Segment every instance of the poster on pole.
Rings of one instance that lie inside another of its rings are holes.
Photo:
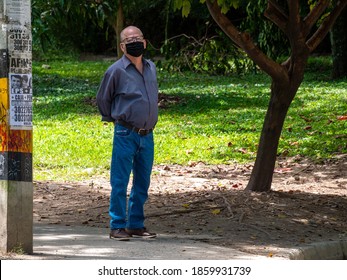
[[[15,54],[23,56],[24,55],[28,57],[29,55],[30,57],[30,63],[31,61],[32,45],[31,32],[30,30],[23,26],[15,25],[9,25],[7,26],[8,36],[8,48],[10,55]],[[30,70],[31,72],[31,67]]]
[[[32,74],[10,74],[10,124],[11,128],[24,129],[32,129]]]
[[[31,0],[7,0],[6,3],[6,14],[9,20],[9,21],[14,22],[16,21],[21,23],[24,24],[30,23],[31,21],[30,14],[31,16]]]
[[[7,25],[8,42],[9,64],[8,63],[9,77],[9,88],[10,92],[9,96],[10,104],[10,122],[9,122],[11,130],[27,130],[32,129],[32,54],[31,56],[32,48],[31,31],[24,26],[13,24]]]

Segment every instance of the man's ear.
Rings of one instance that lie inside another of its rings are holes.
[[[144,42],[144,49],[146,49],[147,45],[147,40],[144,40],[143,44]]]
[[[121,42],[120,47],[123,53],[126,53],[126,50],[125,45],[126,44],[122,43]]]

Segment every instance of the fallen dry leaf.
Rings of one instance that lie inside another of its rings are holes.
[[[217,215],[221,213],[221,209],[215,209],[211,211],[212,214]]]

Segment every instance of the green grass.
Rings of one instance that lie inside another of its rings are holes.
[[[158,69],[158,77],[160,92],[175,100],[160,111],[159,121],[155,131],[156,151],[154,164],[164,164],[175,163],[184,165],[190,162],[200,161],[210,164],[217,164],[238,162],[243,163],[255,160],[258,141],[269,98],[270,78],[262,74],[249,74],[242,76],[221,77],[189,73],[171,74]],[[94,101],[98,86],[104,72],[112,62],[55,61],[49,63],[51,69],[43,69],[38,61],[33,63],[34,95],[34,180],[82,180],[95,176],[108,174],[111,154],[113,131],[112,125],[102,123]],[[313,159],[328,158],[335,154],[347,152],[347,121],[336,120],[338,116],[347,114],[347,80],[331,81],[329,77],[330,63],[315,60],[311,60],[306,77],[293,102],[284,126],[278,151],[280,155],[294,156],[299,154]]]

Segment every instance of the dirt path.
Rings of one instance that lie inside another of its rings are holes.
[[[201,163],[195,163],[187,167],[177,166],[155,166],[152,179],[150,197],[146,206],[147,220],[147,227],[158,233],[167,233],[185,235],[210,243],[232,247],[243,251],[270,256],[276,254],[279,248],[285,248],[323,241],[347,239],[347,156],[343,155],[319,165],[299,158],[281,161],[275,171],[272,189],[270,193],[250,193],[244,191],[252,168],[250,165],[228,165],[208,166]],[[45,223],[62,224],[67,226],[84,225],[95,227],[108,227],[108,213],[109,187],[108,178],[95,178],[91,181],[66,183],[46,182],[35,182],[34,201],[34,219],[36,223]]]

